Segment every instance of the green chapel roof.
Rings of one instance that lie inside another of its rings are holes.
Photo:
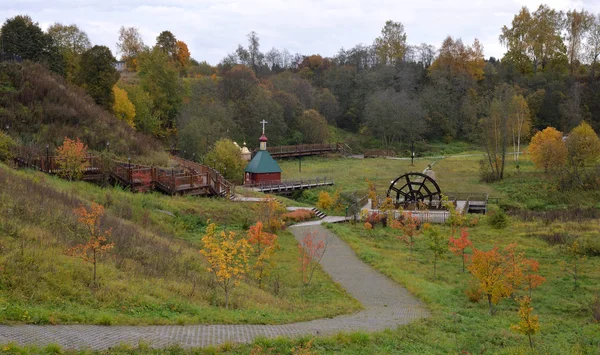
[[[254,157],[248,164],[245,169],[245,172],[254,173],[272,173],[281,172],[281,169],[275,160],[271,156],[268,151],[264,150],[259,150]]]

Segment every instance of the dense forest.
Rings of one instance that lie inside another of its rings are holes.
[[[315,54],[291,54],[285,49],[262,50],[258,34],[253,32],[216,66],[193,59],[186,44],[169,31],[162,31],[152,46],[143,42],[139,29],[123,26],[115,37],[122,67],[118,71],[115,55],[105,46],[93,46],[85,32],[75,25],[53,24],[45,32],[29,16],[17,16],[6,20],[1,30],[2,59],[39,62],[62,77],[66,84],[80,86],[99,105],[142,133],[155,136],[167,145],[179,148],[188,155],[203,156],[219,138],[227,137],[254,147],[261,128],[259,121],[267,119],[270,144],[287,144],[345,141],[354,148],[381,147],[402,151],[412,142],[454,141],[489,142],[499,135],[504,145],[512,145],[515,136],[524,141],[536,131],[552,126],[565,133],[585,120],[596,130],[600,129],[600,81],[597,72],[600,49],[600,18],[584,10],[563,12],[542,5],[536,9],[522,8],[510,23],[499,29],[499,40],[507,50],[503,58],[484,58],[484,49],[477,39],[471,44],[450,36],[441,43],[413,45],[401,22],[387,21],[372,44],[343,49],[330,58]],[[2,126],[15,126],[31,117],[43,115],[40,104],[22,103],[22,109],[0,111]],[[4,69],[0,82],[11,81]],[[3,83],[4,94],[11,90]],[[79,117],[83,122],[91,117]]]

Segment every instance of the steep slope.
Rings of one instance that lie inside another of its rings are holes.
[[[354,311],[361,306],[319,269],[311,287],[303,287],[297,261],[299,256],[296,242],[289,232],[279,232],[281,250],[276,253],[276,269],[260,289],[252,273],[236,288],[230,301],[230,309],[225,311],[223,293],[216,285],[199,250],[208,218],[240,236],[249,223],[253,223],[253,212],[250,204],[218,199],[204,199],[166,196],[157,194],[133,194],[117,188],[103,188],[83,182],[69,182],[38,173],[14,171],[0,164],[0,310],[0,323],[64,324],[69,323],[106,324],[281,323],[333,316]],[[83,204],[88,206],[91,200],[106,205],[106,215],[102,222],[102,229],[112,229],[110,239],[116,247],[102,257],[98,265],[99,287],[92,286],[92,265],[65,253],[70,248],[86,241],[86,228],[79,223],[73,209]]]
[[[106,143],[110,142],[110,152],[125,156],[135,156],[139,155],[150,156],[162,150],[161,144],[155,139],[137,132],[125,123],[117,119],[114,115],[98,106],[81,88],[68,83],[61,77],[48,71],[39,64],[29,62],[19,63],[0,62],[0,122],[2,130],[7,130],[10,135],[19,139],[23,145],[40,148],[49,144],[52,149],[61,144],[64,137],[79,138],[93,150],[102,151],[106,149]]]

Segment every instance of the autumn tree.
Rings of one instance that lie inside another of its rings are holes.
[[[383,28],[382,28],[380,37],[376,38],[374,42],[374,45],[380,64],[387,65],[391,65],[402,62],[407,49],[407,42],[406,44],[407,36],[402,23],[388,20]]]
[[[243,238],[235,239],[235,233],[231,231],[227,233],[222,230],[220,234],[216,231],[217,225],[211,222],[207,227],[205,235],[202,238],[203,248],[199,252],[205,256],[209,265],[208,271],[212,272],[218,285],[222,288],[225,294],[225,308],[228,309],[230,292],[238,285],[248,269],[248,258],[251,248],[246,239]]]
[[[82,224],[86,227],[86,232],[88,239],[86,243],[78,245],[67,250],[67,255],[76,256],[93,265],[93,284],[97,286],[97,265],[100,255],[106,252],[114,247],[114,243],[109,243],[108,240],[111,234],[111,230],[102,230],[101,221],[105,212],[103,206],[93,202],[90,209],[88,209],[82,206],[73,210],[78,219],[78,222]]]
[[[552,127],[548,127],[537,133],[532,137],[528,150],[533,162],[538,169],[542,169],[543,168],[546,173],[562,168],[566,162],[567,156],[567,149],[561,132]]]
[[[78,179],[82,177],[89,164],[86,159],[87,155],[87,146],[78,139],[74,140],[65,137],[62,145],[57,148],[57,156],[56,160],[59,167],[59,175],[70,180]]]
[[[600,140],[592,127],[586,122],[582,122],[570,132],[566,142],[570,172],[571,177],[580,187],[585,188],[590,187],[594,182],[595,174],[589,175],[589,168],[595,169],[597,164],[600,160]]]
[[[263,200],[257,203],[253,206],[253,210],[266,228],[270,232],[274,232],[282,228],[283,224],[281,216],[286,210],[284,206],[276,199],[272,195],[267,195]]]
[[[589,63],[590,61],[590,76],[592,80],[595,78],[595,72],[596,68],[600,54],[600,14],[598,14],[594,19],[587,37],[586,54],[586,58]]]
[[[153,110],[153,100],[149,93],[144,90],[140,85],[124,85],[123,89],[127,92],[128,98],[134,106],[135,110],[134,123],[136,130],[142,132],[155,135],[160,135],[160,128],[161,122]]]
[[[309,285],[313,277],[315,271],[324,255],[327,248],[327,241],[325,237],[320,235],[315,231],[313,232],[307,232],[298,247],[300,255],[299,260],[302,279],[303,284],[305,287]]]
[[[517,250],[517,243],[512,243],[503,248],[502,255],[504,259],[504,275],[507,292],[509,292],[509,296],[513,295],[520,287],[525,280],[525,254],[521,251]]]
[[[510,116],[510,123],[509,123],[512,135],[513,148],[514,156],[513,154],[514,160],[518,163],[521,151],[521,141],[528,136],[531,129],[531,115],[526,99],[521,95],[514,95],[511,100],[510,109],[511,107]]]
[[[520,319],[519,323],[510,327],[514,331],[528,336],[530,346],[533,350],[534,345],[532,339],[532,335],[535,335],[539,330],[539,321],[538,316],[532,314],[533,310],[531,306],[531,298],[527,296],[523,296],[519,301],[519,315]]]
[[[478,249],[473,249],[472,263],[468,268],[472,275],[478,280],[480,290],[487,296],[490,314],[491,316],[495,313],[493,305],[498,303],[501,299],[507,297],[512,294],[512,290],[506,282],[504,259],[496,246],[491,250],[486,252]]]
[[[427,248],[432,252],[433,256],[433,261],[434,269],[433,276],[434,280],[436,279],[437,261],[446,253],[447,249],[448,241],[445,236],[441,233],[439,229],[434,227],[430,227],[425,230],[424,235],[427,242]]]
[[[366,181],[368,186],[368,197],[371,201],[371,208],[377,208],[378,205],[378,201],[376,189],[374,182],[370,180],[367,177]]]
[[[406,212],[403,216],[402,220],[398,221],[397,220],[393,221],[391,227],[402,232],[402,236],[397,236],[397,239],[404,242],[409,248],[410,255],[409,256],[409,260],[412,260],[413,251],[413,247],[415,243],[416,239],[421,233],[420,222],[417,216],[413,216],[411,212]]]
[[[243,170],[246,164],[242,157],[240,148],[233,143],[234,142],[227,138],[223,138],[216,142],[212,150],[208,152],[204,158],[204,162],[220,172],[226,179],[230,179],[238,181],[241,181],[243,174]]]
[[[567,11],[564,23],[564,27],[566,31],[567,49],[567,54],[570,66],[569,65],[570,74],[574,75],[577,68],[580,62],[583,58],[583,43],[594,22],[595,16],[584,10],[578,11],[576,9]]]
[[[565,262],[563,264],[565,271],[573,277],[574,287],[575,291],[579,286],[579,281],[581,270],[581,264],[586,260],[586,256],[581,246],[578,241],[574,241],[571,246],[566,246],[565,250],[566,258]]]
[[[129,99],[126,90],[122,89],[115,85],[113,88],[114,101],[113,108],[113,112],[116,117],[125,122],[130,126],[135,128],[134,119],[136,114],[135,107]]]
[[[317,207],[321,209],[328,209],[334,206],[334,202],[335,202],[331,196],[327,191],[320,191],[318,196]]]
[[[256,259],[253,266],[255,272],[255,276],[258,282],[259,288],[262,288],[262,282],[264,278],[269,276],[274,264],[272,259],[275,251],[279,249],[279,245],[277,241],[278,237],[274,234],[265,232],[263,229],[263,223],[259,221],[256,224],[250,227],[247,233],[247,241],[253,248],[254,255]]]
[[[439,51],[439,55],[429,68],[430,72],[435,73],[440,72],[452,75],[466,75],[474,80],[479,81],[483,79],[484,70],[485,64],[483,50],[483,46],[476,38],[471,46],[464,44],[461,39],[454,40],[450,35],[444,41]]]
[[[451,237],[454,237],[457,230],[463,226],[466,222],[466,217],[462,211],[458,211],[453,201],[449,201],[448,196],[442,195],[442,202],[441,200],[442,206],[449,212],[449,216],[446,220],[446,223],[450,225],[451,229]]]
[[[65,66],[65,76],[68,81],[74,82],[77,74],[80,69],[81,55],[92,46],[87,34],[74,24],[68,25],[64,25],[60,23],[55,23],[48,28],[47,33],[52,39],[54,44],[62,56]]]
[[[487,156],[489,166],[496,180],[501,180],[504,176],[507,148],[510,138],[512,132],[513,134],[513,143],[520,146],[520,138],[525,130],[525,123],[527,111],[523,104],[527,105],[521,99],[515,99],[515,89],[507,84],[502,84],[496,88],[490,105],[488,116],[480,120],[480,125],[482,133],[482,138],[485,145]]]
[[[328,123],[322,115],[314,109],[310,109],[303,112],[301,116],[297,120],[297,126],[303,137],[303,143],[325,143],[330,139],[330,135]]]
[[[523,73],[530,69],[526,67],[527,63],[531,63],[534,74],[538,71],[539,66],[543,71],[553,64],[560,64],[561,61],[566,61],[566,49],[562,39],[561,32],[563,25],[563,13],[541,4],[536,11],[532,13],[525,7],[513,18],[511,27],[503,26],[499,41],[506,46],[508,50],[506,59],[514,63],[520,68]]]
[[[113,88],[120,76],[115,67],[116,60],[108,47],[96,45],[82,54],[80,69],[77,76],[77,81],[95,101],[98,105],[110,111],[112,109],[114,102]]]
[[[546,281],[546,278],[536,273],[539,271],[539,262],[533,259],[526,259],[523,261],[524,271],[524,279],[526,290],[529,294],[529,298],[531,298],[533,289],[537,288]]]
[[[466,271],[465,270],[465,262],[467,258],[467,255],[465,251],[467,247],[472,247],[472,243],[468,236],[469,236],[467,228],[461,229],[461,233],[460,237],[456,238],[450,236],[448,245],[451,252],[457,256],[461,257],[462,261],[462,272]]]
[[[133,72],[137,71],[138,67],[137,59],[138,55],[144,51],[146,47],[138,28],[132,27],[126,27],[122,26],[119,30],[119,39],[117,43],[117,47],[118,51],[121,55],[121,59],[125,62],[128,70]]]
[[[190,56],[191,56],[187,45],[185,42],[178,40],[176,43],[176,57],[177,61],[181,68],[186,68],[189,64]]]
[[[176,118],[180,111],[183,100],[183,87],[179,77],[179,73],[174,63],[165,51],[157,48],[150,51],[145,51],[138,55],[138,74],[140,78],[140,84],[143,90],[149,94],[152,104],[152,114],[160,121],[161,125],[160,135],[167,135],[172,132],[175,127]]]

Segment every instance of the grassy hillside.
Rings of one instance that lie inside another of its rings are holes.
[[[110,142],[110,151],[123,156],[153,156],[157,159],[164,159],[164,155],[156,155],[163,150],[161,144],[153,138],[137,132],[115,116],[96,105],[92,98],[86,95],[83,89],[68,83],[61,77],[50,72],[38,64],[27,62],[22,64],[4,62],[0,64],[0,119],[3,131],[8,126],[8,134],[19,139],[21,144],[42,148],[49,144],[52,149],[61,144],[64,137],[79,138],[93,150],[102,151],[106,150],[106,142]]]
[[[215,290],[213,281],[199,252],[200,240],[209,218],[224,228],[240,233],[254,221],[251,205],[218,199],[173,197],[154,194],[134,194],[115,188],[103,188],[83,182],[72,183],[31,172],[16,172],[0,165],[0,310],[0,323],[51,323],[137,324],[238,323],[281,323],[332,316],[357,310],[360,306],[320,270],[311,286],[303,291],[297,261],[297,243],[289,232],[279,232],[281,249],[276,255],[276,268],[263,289],[250,277],[234,290],[229,310],[223,309],[223,293]],[[67,249],[85,240],[83,227],[78,223],[72,209],[92,201],[108,206],[103,228],[112,228],[111,240],[116,247],[101,259],[98,270],[100,287],[91,287],[92,266],[66,254]]]

